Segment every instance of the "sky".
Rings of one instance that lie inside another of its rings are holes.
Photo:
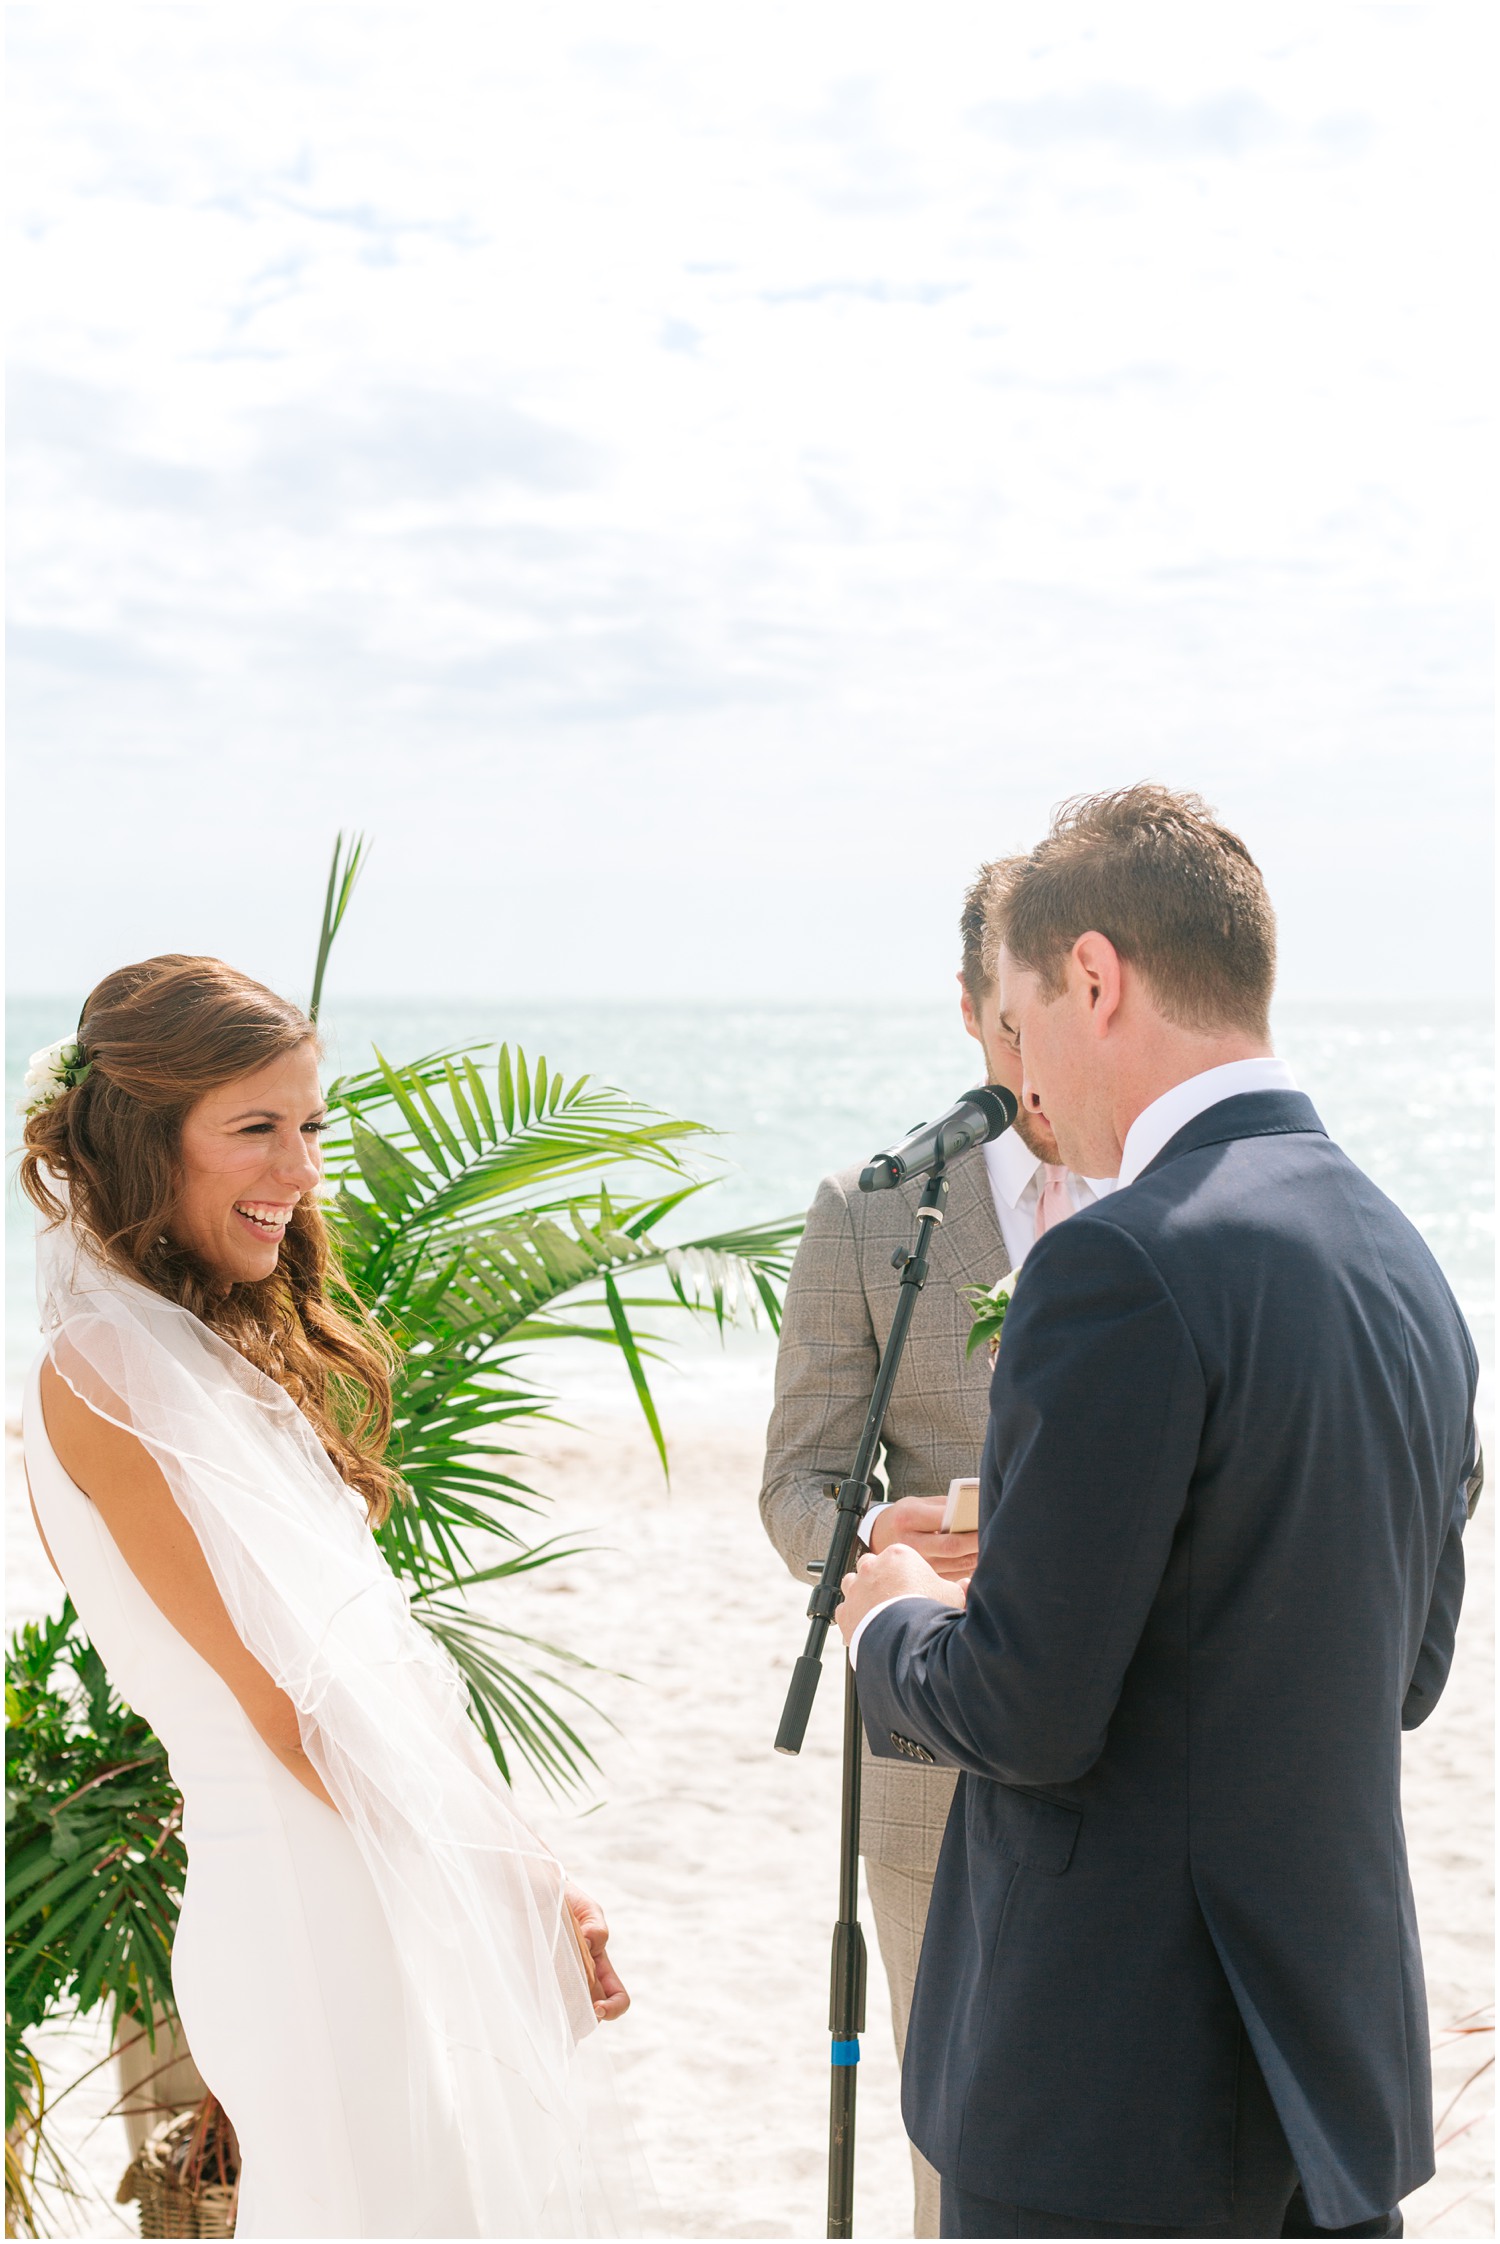
[[[109,968],[157,950],[207,950],[302,995],[332,836],[360,828],[376,845],[336,971],[348,992],[573,999],[873,1000],[947,994],[961,890],[980,860],[1031,845],[1061,798],[1146,777],[1201,791],[1252,846],[1280,912],[1286,994],[1479,996],[1490,967],[1489,300],[1486,11],[1472,7],[1033,5],[654,4],[148,5],[11,6],[10,986],[79,995]]]

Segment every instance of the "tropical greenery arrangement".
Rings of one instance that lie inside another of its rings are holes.
[[[564,1710],[577,1685],[557,1669],[585,1663],[527,1639],[465,1605],[464,1592],[567,1556],[559,1541],[530,1544],[520,1530],[539,1499],[512,1470],[518,1422],[550,1412],[554,1397],[537,1382],[535,1349],[551,1340],[585,1340],[620,1354],[665,1470],[668,1456],[646,1369],[661,1337],[640,1320],[682,1310],[724,1325],[752,1315],[778,1324],[779,1295],[802,1224],[784,1220],[663,1244],[659,1229],[710,1184],[689,1165],[710,1135],[700,1124],[663,1115],[587,1075],[571,1079],[503,1043],[441,1051],[397,1068],[376,1051],[372,1068],[329,1085],[328,1212],[349,1284],[398,1348],[393,1449],[410,1493],[379,1533],[391,1566],[411,1583],[414,1609],[465,1672],[473,1715],[503,1771],[514,1748],[550,1781],[575,1782],[590,1756]],[[310,1008],[316,1018],[327,957],[362,865],[361,844],[335,849]]]
[[[397,1064],[375,1051],[372,1066],[328,1085],[327,1208],[349,1286],[397,1350],[393,1449],[409,1494],[379,1532],[390,1565],[409,1582],[414,1610],[464,1672],[474,1721],[507,1778],[517,1753],[558,1788],[585,1782],[592,1756],[576,1724],[586,1662],[574,1649],[540,1644],[470,1602],[471,1594],[575,1553],[565,1537],[527,1537],[546,1499],[522,1477],[523,1422],[553,1413],[542,1348],[561,1339],[588,1340],[619,1355],[665,1469],[668,1455],[646,1368],[661,1347],[660,1316],[778,1321],[779,1299],[801,1222],[782,1220],[666,1243],[660,1233],[711,1181],[692,1167],[711,1132],[647,1107],[588,1075],[570,1078],[511,1046],[475,1043]],[[56,1619],[18,1631],[7,1649],[7,2233],[34,2233],[37,2174],[63,2178],[43,2129],[46,2107],[34,2036],[51,2017],[101,2007],[150,2026],[154,2003],[171,2010],[169,1956],[184,1872],[176,1796],[158,1740],[112,1691],[68,1604]],[[338,838],[329,875],[309,1010],[317,1018],[328,960],[366,858],[363,840]]]
[[[6,2233],[34,2234],[37,2179],[67,2187],[67,2173],[46,2132],[46,2085],[33,2045],[37,2031],[66,2007],[82,2013],[107,2005],[116,2017],[138,2017],[153,2035],[154,2007],[171,2005],[170,1949],[187,1865],[180,1828],[181,1804],[161,1745],[145,1722],[119,1701],[68,1600],[59,1615],[16,1631],[6,1653]]]

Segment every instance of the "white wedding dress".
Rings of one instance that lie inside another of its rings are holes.
[[[268,1749],[223,1681],[171,1626],[133,1575],[94,1506],[62,1471],[47,1439],[38,1392],[39,1359],[27,1386],[24,1421],[27,1473],[47,1545],[116,1689],[162,1740],[183,1799],[183,1831],[190,1867],[173,1953],[173,1989],[193,2060],[235,2124],[243,2160],[237,2231],[241,2237],[410,2237],[462,2235],[465,2207],[444,2203],[445,2162],[426,2161],[420,2187],[407,2099],[402,1986],[394,1942],[349,1826],[299,1784]]]
[[[30,1487],[53,1558],[118,1691],[162,1738],[183,1799],[188,1878],[172,1959],[175,1996],[193,2058],[235,2125],[242,2152],[241,2238],[639,2235],[642,2216],[626,2139],[589,2038],[596,2024],[565,1911],[562,1869],[524,1826],[465,1714],[461,1682],[412,1614],[351,1496],[290,1399],[188,1313],[108,1269],[66,1225],[38,1242],[46,1345],[28,1383],[23,1436]],[[37,1381],[46,1356],[92,1409],[137,1433],[196,1530],[237,1632],[297,1706],[305,1746],[339,1809],[314,1799],[265,1747],[231,1692],[142,1590],[92,1503],[63,1472],[47,1439]]]

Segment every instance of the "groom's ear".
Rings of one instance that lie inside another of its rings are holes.
[[[1069,977],[1075,995],[1089,1015],[1090,1025],[1096,1035],[1106,1034],[1119,1012],[1123,986],[1122,962],[1112,940],[1092,929],[1080,936],[1073,945],[1069,959]]]

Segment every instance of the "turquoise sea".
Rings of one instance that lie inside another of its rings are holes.
[[[456,1042],[506,1038],[569,1075],[597,1072],[645,1101],[713,1126],[721,1178],[680,1224],[677,1236],[803,1209],[823,1172],[869,1154],[914,1122],[942,1110],[975,1076],[976,1048],[964,1037],[952,1005],[866,1007],[385,1001],[329,998],[325,1023],[332,1069],[364,1065],[372,1040],[395,1059]],[[1372,1001],[1283,1004],[1275,1018],[1276,1040],[1333,1135],[1413,1220],[1432,1246],[1469,1318],[1487,1370],[1494,1360],[1493,1037],[1489,1008],[1457,1003],[1391,1006]],[[7,1210],[7,1416],[14,1416],[35,1337],[30,1214],[11,1187]],[[20,1136],[15,1107],[28,1054],[76,1022],[78,997],[11,999],[5,1044],[8,1145]],[[751,1341],[726,1352],[698,1345],[687,1352],[677,1384],[709,1403],[717,1390],[761,1388],[768,1343]],[[619,1392],[620,1366],[581,1349],[566,1374],[584,1408],[590,1392]]]

